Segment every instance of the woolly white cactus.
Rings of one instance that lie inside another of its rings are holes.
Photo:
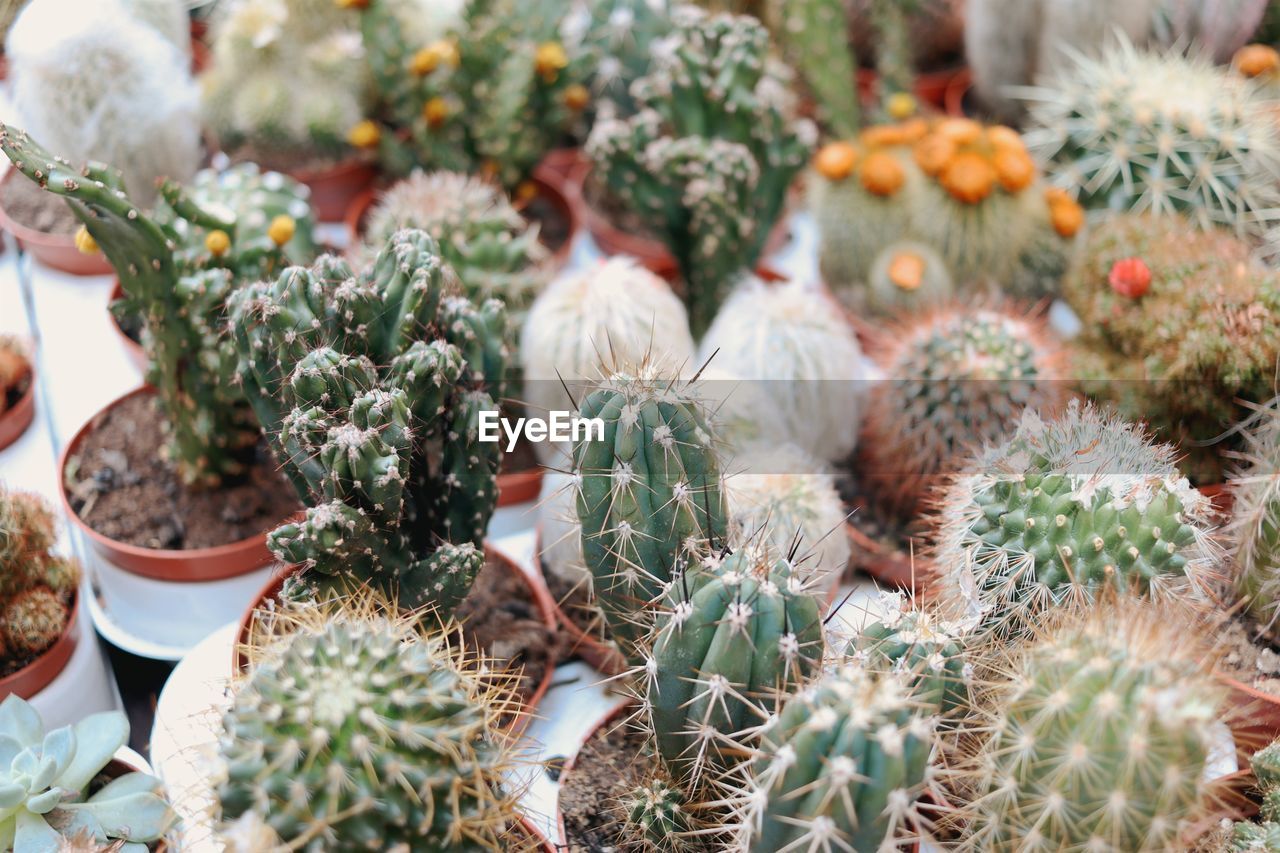
[[[524,402],[532,414],[569,409],[580,403],[602,374],[601,366],[647,363],[655,370],[674,377],[693,369],[695,348],[684,307],[665,281],[625,258],[610,258],[580,273],[558,279],[545,289],[533,303],[523,328],[520,351],[524,378]],[[568,450],[549,442],[536,444],[543,464],[556,464]],[[570,390],[573,400],[566,394],[562,381]]]
[[[1241,464],[1229,480],[1233,502],[1233,513],[1226,537],[1237,572],[1238,589],[1251,614],[1272,637],[1276,636],[1276,625],[1280,612],[1280,400],[1274,400],[1260,409],[1246,422],[1244,451],[1240,454]]]
[[[199,166],[200,146],[196,88],[190,77],[186,57],[152,26],[135,18],[119,0],[35,0],[21,12],[5,43],[12,81],[13,108],[32,137],[74,163],[96,160],[120,169],[130,199],[147,206],[155,199],[158,178],[187,182]]]
[[[857,339],[841,310],[827,294],[811,285],[799,281],[769,285],[752,276],[741,283],[721,309],[701,343],[701,361],[707,361],[714,354],[715,365],[756,384],[771,407],[781,415],[786,433],[776,439],[790,441],[819,459],[834,462],[845,459],[855,446],[866,367]]]

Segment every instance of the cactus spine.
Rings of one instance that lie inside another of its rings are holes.
[[[632,83],[646,74],[651,63],[651,51],[655,43],[670,32],[671,3],[666,0],[588,0],[581,45],[589,71],[588,83],[597,115],[624,116],[634,114],[637,106],[630,92]]]
[[[479,442],[479,413],[496,409],[505,368],[505,313],[496,299],[477,307],[458,294],[459,285],[433,240],[422,231],[398,231],[369,266],[357,274],[343,260],[325,255],[310,268],[290,267],[275,280],[244,287],[232,300],[231,316],[242,381],[289,474],[309,505],[305,520],[272,531],[268,542],[280,559],[312,567],[320,578],[372,583],[408,609],[430,602],[446,612],[461,602],[484,561],[479,547],[495,506],[500,444]]]
[[[54,514],[45,501],[33,493],[15,492],[0,486],[0,658],[5,659],[0,674],[9,674],[49,648],[66,629],[72,601],[79,583],[80,571],[75,560],[53,553],[56,535]]]
[[[1257,410],[1246,423],[1245,447],[1241,455],[1242,463],[1229,481],[1233,500],[1231,521],[1225,535],[1237,572],[1237,588],[1251,615],[1269,635],[1274,636],[1277,617],[1280,613],[1280,408],[1280,402],[1274,401]]]

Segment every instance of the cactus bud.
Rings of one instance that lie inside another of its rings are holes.
[[[351,128],[347,135],[348,140],[354,147],[362,149],[370,149],[375,147],[379,144],[381,137],[381,131],[378,125],[370,120],[362,120]]]
[[[842,181],[851,175],[858,161],[858,150],[853,144],[846,142],[834,142],[823,147],[817,154],[814,164],[819,173],[829,180],[834,181]]]
[[[1114,262],[1108,275],[1108,282],[1112,290],[1121,295],[1133,299],[1140,298],[1148,292],[1152,279],[1151,270],[1141,258],[1133,257],[1126,257]]]
[[[93,237],[82,224],[76,231],[74,240],[77,250],[81,253],[87,255],[92,255],[100,252],[100,248]]]

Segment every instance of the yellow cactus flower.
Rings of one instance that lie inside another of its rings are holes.
[[[211,231],[206,235],[205,242],[205,247],[210,253],[216,257],[220,257],[228,252],[231,245],[231,241],[229,236],[224,230],[216,229]]]
[[[522,206],[527,204],[537,197],[539,191],[537,186],[532,180],[523,180],[516,188],[514,194],[514,200],[517,204]]]
[[[423,111],[423,115],[427,122],[429,127],[433,128],[437,128],[443,124],[448,117],[450,112],[449,107],[445,99],[437,96],[430,99],[424,104]]]
[[[87,255],[91,255],[100,251],[99,246],[96,241],[85,226],[81,225],[76,232],[74,240],[77,250],[81,253]]]
[[[896,92],[889,97],[886,102],[886,111],[890,117],[896,120],[903,120],[915,114],[918,107],[918,102],[912,94],[904,92]]]
[[[417,51],[410,59],[409,66],[410,72],[417,76],[425,76],[435,71],[442,59],[433,46],[428,46]]]
[[[336,0],[336,4],[339,8],[346,9],[353,9],[362,10],[367,8],[370,4],[371,0]]]
[[[267,232],[269,238],[278,246],[284,246],[292,240],[296,231],[296,221],[284,213],[273,218]]]
[[[563,96],[564,102],[567,107],[574,111],[580,111],[586,107],[590,101],[590,94],[587,88],[580,84],[572,84],[565,89]]]
[[[535,70],[547,84],[554,82],[560,70],[568,66],[568,56],[563,46],[557,42],[544,42],[536,48],[534,59]]]
[[[381,131],[378,125],[370,120],[363,120],[352,127],[348,133],[348,142],[356,148],[365,149],[375,148],[379,143],[381,138]]]

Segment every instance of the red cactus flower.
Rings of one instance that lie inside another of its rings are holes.
[[[1119,259],[1113,264],[1109,273],[1109,284],[1116,293],[1132,299],[1138,299],[1148,292],[1152,279],[1151,271],[1147,265],[1142,259],[1135,257]]]

